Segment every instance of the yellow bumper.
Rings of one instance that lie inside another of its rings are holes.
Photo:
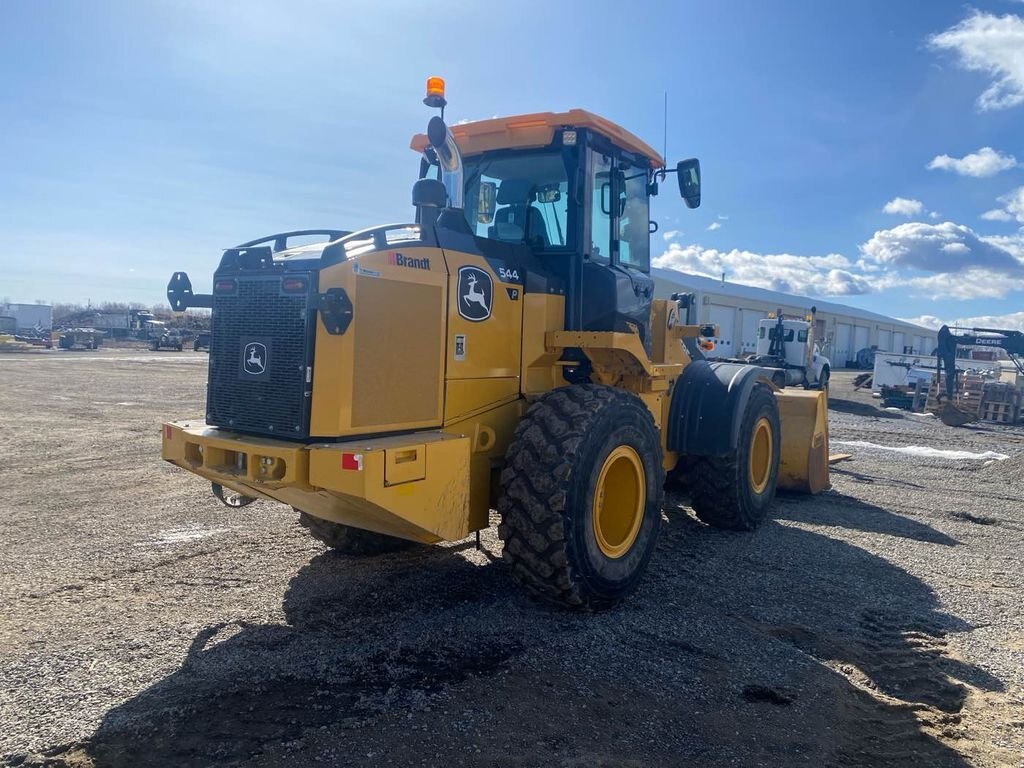
[[[462,539],[478,526],[471,525],[470,498],[470,438],[438,431],[334,443],[297,444],[273,439],[244,436],[207,426],[202,421],[180,421],[163,424],[162,458],[182,468],[244,494],[272,499],[325,519],[407,539],[429,543]]]

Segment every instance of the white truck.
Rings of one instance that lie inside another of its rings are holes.
[[[829,359],[821,354],[813,335],[815,308],[811,308],[810,320],[783,316],[781,312],[759,322],[755,354],[745,358],[745,362],[761,366],[773,371],[773,379],[778,386],[802,386],[809,389],[827,389],[831,367]]]

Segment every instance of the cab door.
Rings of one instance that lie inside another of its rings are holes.
[[[654,287],[650,274],[648,173],[649,161],[626,158],[608,142],[600,137],[595,137],[588,151],[588,163],[585,222],[586,242],[590,247],[583,252],[582,320],[584,330],[623,331],[635,326],[650,353],[650,313]]]

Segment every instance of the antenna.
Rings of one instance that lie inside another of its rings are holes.
[[[664,149],[663,156],[663,160],[667,168],[668,161],[667,148],[667,122],[668,100],[667,89],[664,93],[664,108],[663,139],[663,145]]]

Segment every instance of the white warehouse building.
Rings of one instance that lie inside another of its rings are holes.
[[[738,357],[755,352],[758,322],[781,309],[785,315],[803,316],[808,315],[812,306],[817,308],[815,336],[835,369],[854,363],[859,350],[874,347],[879,351],[931,355],[936,346],[937,335],[934,330],[868,311],[832,302],[731,283],[668,269],[653,268],[650,273],[655,282],[655,297],[666,299],[676,292],[696,294],[695,311],[691,316],[692,323],[716,325],[720,328],[715,350],[709,357]]]
[[[41,330],[48,331],[52,329],[52,307],[48,305],[38,304],[8,303],[0,303],[0,317],[11,317],[15,319],[17,331]]]

